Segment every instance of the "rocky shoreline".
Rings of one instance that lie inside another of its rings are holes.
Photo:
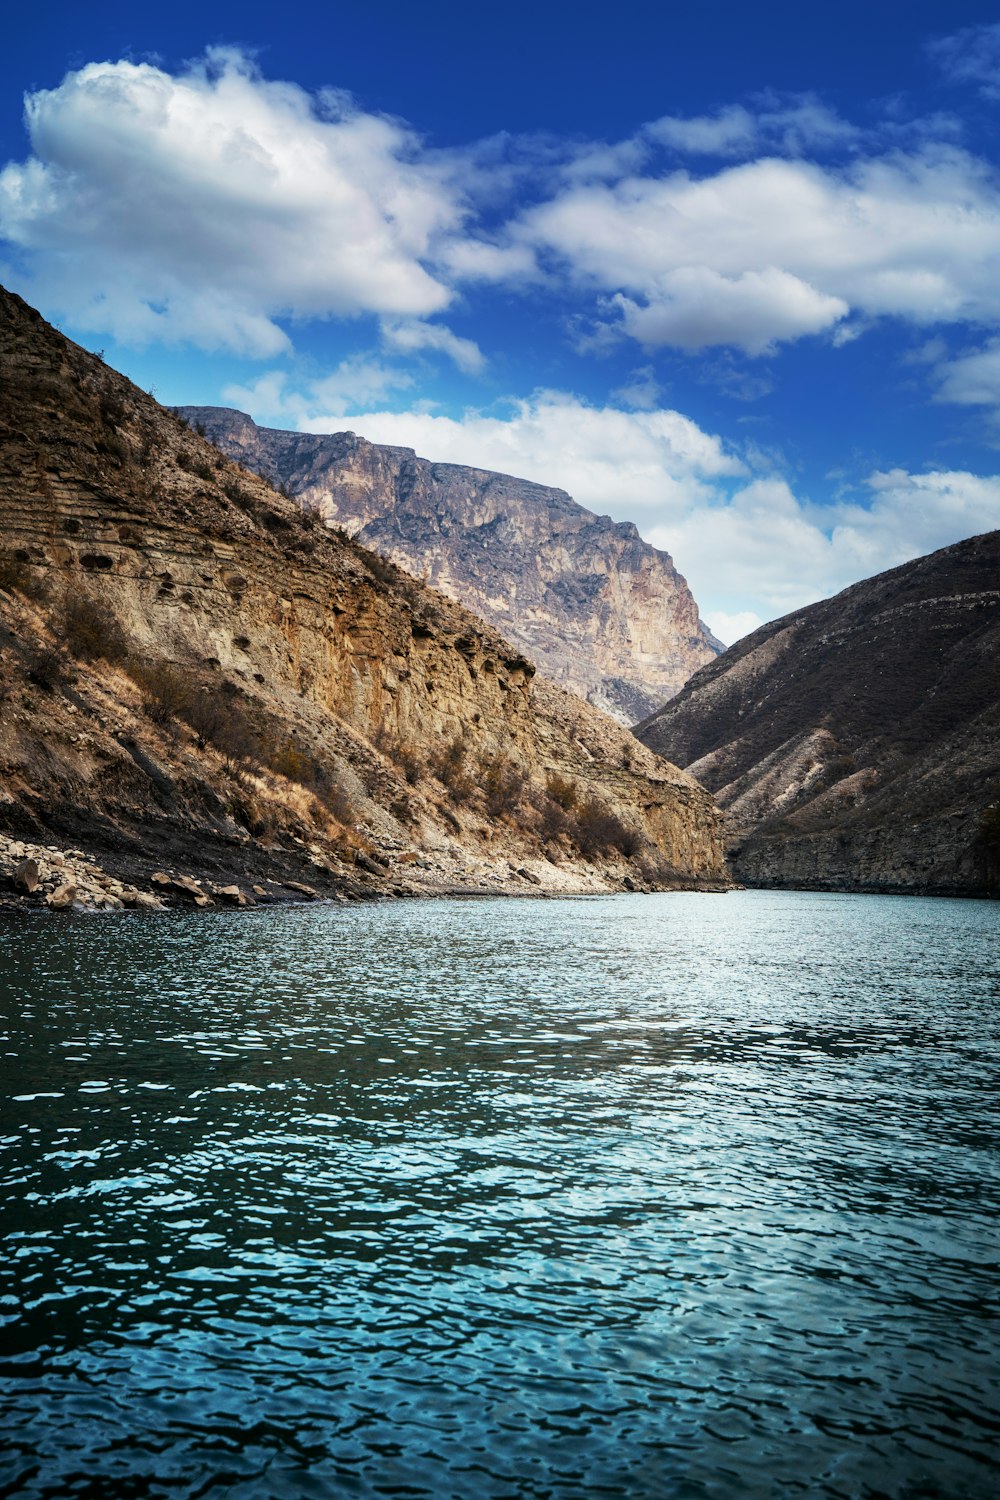
[[[501,858],[457,861],[447,848],[422,855],[403,849],[371,859],[372,868],[349,878],[315,861],[315,883],[284,875],[266,876],[253,869],[212,874],[157,865],[152,859],[88,853],[80,848],[34,843],[0,834],[0,912],[107,913],[218,909],[237,910],[318,902],[344,904],[407,898],[515,896],[551,897],[651,891],[665,887],[644,884],[627,874],[614,884],[599,870],[561,869],[547,860],[514,861]],[[700,889],[718,892],[729,886],[707,881]]]

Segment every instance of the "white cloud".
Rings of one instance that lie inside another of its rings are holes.
[[[434,151],[405,123],[361,110],[345,94],[265,80],[239,51],[218,48],[176,76],[148,63],[93,62],[25,101],[33,155],[0,171],[0,230],[24,257],[20,289],[79,328],[107,332],[124,343],[187,342],[268,359],[289,350],[289,320],[370,315],[383,321],[389,346],[409,354],[437,350],[470,374],[482,367],[479,348],[436,321],[462,285],[477,295],[492,283],[554,296],[584,295],[575,313],[596,312],[614,336],[689,350],[728,345],[761,356],[782,342],[819,334],[843,343],[880,317],[1000,326],[1000,188],[989,166],[953,145],[947,119],[859,130],[812,96],[759,96],[699,117],[664,116],[619,143],[508,135]],[[953,77],[991,85],[1000,28],[985,26],[943,40],[935,53]],[[602,348],[594,330],[577,339],[578,352]],[[699,172],[662,169],[680,159],[699,162]],[[733,159],[721,170],[700,170],[711,156]],[[840,166],[805,158],[834,151]]]
[[[833,328],[850,310],[855,330],[866,320],[890,315],[915,322],[1000,321],[1000,285],[994,273],[1000,250],[1000,187],[987,165],[950,145],[930,144],[834,168],[771,156],[698,177],[683,171],[569,185],[521,216],[511,229],[512,240],[548,258],[580,287],[615,299],[627,331],[644,343],[690,348],[729,343],[760,354],[779,341]]]
[[[930,471],[919,475],[898,469],[873,473],[866,482],[873,498],[869,506],[841,502],[835,509],[833,540],[840,554],[857,565],[859,577],[928,553],[965,537],[1000,528],[1000,476],[978,476],[965,471]]]
[[[296,425],[308,419],[311,412],[322,408],[332,421],[342,425],[341,418],[359,403],[384,399],[392,392],[411,388],[415,381],[409,372],[380,362],[364,355],[355,355],[344,360],[328,375],[310,382],[303,388],[294,387],[286,371],[274,370],[265,372],[249,385],[229,384],[221,392],[224,401],[250,413],[259,422],[268,425],[292,422]]]
[[[746,473],[743,463],[715,438],[675,411],[627,411],[614,407],[595,407],[562,392],[543,391],[516,403],[507,417],[470,410],[461,420],[425,412],[355,411],[345,418],[351,428],[374,442],[410,447],[437,462],[453,462],[507,473],[568,490],[579,503],[592,510],[625,519],[684,515],[692,505],[713,495],[713,482]],[[324,432],[345,419],[318,410],[298,424],[303,431]]]
[[[660,404],[664,394],[663,390],[656,378],[653,365],[645,365],[633,371],[628,380],[610,394],[612,399],[631,409],[648,411],[657,408]]]
[[[659,277],[649,290],[650,300],[643,306],[620,294],[613,300],[621,309],[625,331],[646,346],[668,345],[693,351],[721,344],[736,345],[752,356],[771,352],[777,343],[828,329],[849,312],[844,300],[822,294],[790,273],[771,267],[727,277],[705,266],[685,266]]]
[[[390,348],[406,354],[427,350],[443,353],[465,374],[479,374],[484,367],[485,361],[479,346],[472,340],[458,336],[445,326],[414,319],[404,320],[383,320],[382,327],[383,342]]]
[[[766,622],[753,611],[743,611],[732,613],[720,610],[714,610],[707,613],[702,610],[702,617],[717,639],[727,646],[733,644]]]
[[[991,99],[1000,98],[1000,24],[996,23],[964,28],[951,35],[934,39],[928,44],[927,52],[950,81],[957,84],[978,83],[984,96]]]
[[[753,101],[754,109],[741,105],[730,105],[711,115],[685,117],[665,116],[643,128],[642,138],[684,153],[723,156],[746,156],[752,153],[777,151],[787,155],[798,155],[810,149],[829,149],[856,145],[862,138],[861,130],[842,119],[813,95],[800,95],[783,100],[764,94]]]
[[[149,64],[92,63],[25,101],[33,158],[0,172],[0,230],[32,256],[34,289],[76,325],[107,330],[123,341],[179,340],[266,357],[288,347],[276,317],[377,315],[421,319],[446,307],[452,292],[428,267],[438,244],[461,229],[462,211],[456,191],[406,126],[362,111],[331,91],[314,98],[295,85],[264,81],[240,53],[218,50],[176,78]]]
[[[785,481],[771,477],[756,479],[727,498],[720,493],[707,504],[696,505],[679,521],[645,530],[649,540],[673,552],[712,628],[729,644],[736,638],[720,617],[745,611],[767,620],[827,597],[855,582],[974,534],[1000,527],[1000,476],[982,477],[957,470],[920,474],[896,470],[869,476],[863,498],[820,508],[799,500]]]
[[[941,381],[937,394],[937,400],[958,404],[991,406],[1000,409],[1000,340],[995,340],[978,350],[970,351],[952,360],[939,363],[937,372]]]

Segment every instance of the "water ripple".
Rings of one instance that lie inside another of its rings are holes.
[[[997,1050],[1000,985],[996,907],[978,903],[746,893],[547,902],[458,903],[0,926],[0,1146],[4,1258],[0,1271],[0,1495],[35,1497],[290,1497],[345,1495],[571,1500],[578,1496],[993,1497],[999,1486]]]

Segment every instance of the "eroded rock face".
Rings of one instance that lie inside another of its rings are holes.
[[[686,767],[715,795],[725,814],[732,865],[737,877],[758,885],[983,894],[1000,889],[1000,531],[957,544],[854,586],[840,595],[766,625],[697,674],[678,697],[635,729],[644,743]]]
[[[643,541],[632,523],[615,523],[576,504],[565,492],[497,473],[418,458],[411,449],[376,445],[348,431],[322,437],[259,427],[246,414],[223,408],[181,407],[180,413],[230,456],[287,490],[325,519],[473,610],[526,652],[546,675],[630,725],[674,695],[693,672],[723,649],[700,619],[695,601],[669,556]]]
[[[536,675],[533,663],[481,620],[318,520],[222,455],[142,392],[53,330],[17,297],[0,295],[0,834],[58,851],[70,842],[99,854],[102,870],[153,898],[227,902],[226,888],[359,897],[455,890],[527,890],[520,868],[529,869],[546,891],[724,882],[719,819],[709,797],[692,779],[641,747],[611,719]]]

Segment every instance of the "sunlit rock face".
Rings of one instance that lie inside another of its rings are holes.
[[[525,653],[467,610],[334,529],[223,455],[173,414],[49,326],[19,299],[0,291],[0,833],[12,841],[11,870],[36,850],[94,849],[109,880],[192,872],[221,899],[237,876],[243,892],[272,878],[306,887],[415,894],[434,889],[597,890],[725,881],[719,817],[710,798],[694,780],[648,751],[614,720],[542,677]]]
[[[178,410],[230,456],[282,487],[327,520],[471,608],[527,652],[547,675],[626,723],[633,723],[675,694],[694,671],[723,649],[699,618],[697,604],[669,556],[643,541],[632,523],[615,523],[576,504],[565,492],[498,473],[418,458],[411,449],[376,445],[348,431],[322,437],[259,427],[246,414],[224,408],[183,407]]]
[[[756,884],[868,890],[986,893],[1000,890],[1000,532],[992,532],[954,545],[853,586],[837,596],[764,626],[696,675],[679,696],[635,729],[642,742],[690,770],[716,797],[725,814],[731,860],[736,876]]]

